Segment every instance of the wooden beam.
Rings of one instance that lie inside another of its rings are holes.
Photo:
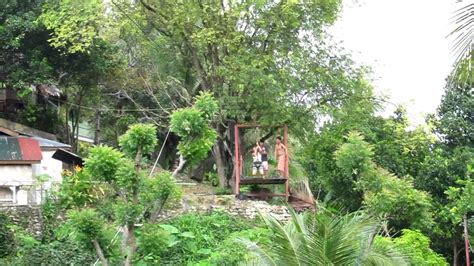
[[[3,127],[0,126],[0,132],[12,137],[18,137],[19,135],[20,134],[7,128]]]
[[[240,177],[241,173],[240,162],[240,150],[239,146],[240,141],[239,140],[240,138],[239,133],[239,129],[238,125],[234,125],[234,143],[235,149],[234,147],[235,157],[234,167],[235,169],[235,188],[234,194],[239,195],[240,193]]]
[[[287,181],[285,183],[285,197],[288,202],[289,194],[289,156],[288,137],[288,129],[287,125],[284,125],[284,144],[287,149],[287,151],[285,161],[285,166],[284,177],[288,178],[287,179]]]
[[[281,128],[285,126],[283,125],[268,125],[252,124],[237,124],[235,125],[239,128],[258,128],[256,127],[265,128]]]
[[[287,179],[285,178],[245,178],[240,181],[241,186],[242,185],[259,184],[265,185],[266,184],[282,184],[286,183]]]

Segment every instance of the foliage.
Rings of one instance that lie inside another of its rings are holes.
[[[157,144],[156,131],[156,127],[151,124],[136,124],[129,126],[129,130],[123,135],[119,139],[119,144],[123,152],[130,158],[135,159],[132,157],[137,154],[139,150],[144,154],[149,154],[154,151],[154,149]]]
[[[456,183],[462,187],[451,187],[445,192],[447,195],[450,202],[448,206],[452,215],[452,220],[453,224],[459,224],[462,220],[463,215],[465,215],[474,211],[474,183],[472,179],[465,180],[458,180]],[[472,168],[474,164],[470,164]],[[472,169],[471,168],[471,172],[474,173]]]
[[[453,84],[447,84],[437,112],[438,117],[436,130],[442,137],[445,142],[452,147],[455,146],[474,146],[474,93],[472,89],[472,84],[461,84],[455,83]]]
[[[433,251],[430,247],[430,239],[419,231],[415,231],[408,229],[404,229],[401,236],[392,239],[387,237],[376,236],[374,245],[384,246],[385,247],[389,246],[393,248],[394,247],[402,252],[408,256],[411,265],[448,265],[448,264],[445,258]]]
[[[82,210],[72,210],[67,214],[68,218],[68,227],[72,232],[76,239],[80,242],[86,245],[91,245],[91,240],[96,240],[102,242],[107,240],[104,234],[105,230],[105,221],[97,212],[92,209],[84,209]]]
[[[431,225],[431,199],[428,194],[422,191],[415,189],[412,182],[406,179],[398,178],[376,165],[372,160],[373,153],[370,144],[364,141],[361,135],[356,132],[350,132],[347,138],[347,143],[343,144],[336,152],[335,156],[337,166],[341,168],[341,175],[344,179],[347,185],[347,190],[356,190],[361,192],[363,196],[363,204],[368,211],[380,217],[385,217],[391,221],[392,225],[397,225],[397,228],[404,228],[404,226],[413,226],[419,228],[425,228]]]
[[[31,247],[25,248],[22,252],[21,256],[15,259],[15,265],[66,265],[89,265],[94,263],[96,259],[95,255],[76,242],[66,240],[64,241],[53,241],[45,244],[39,243]]]
[[[144,224],[141,228],[138,234],[137,238],[139,243],[139,247],[138,254],[142,257],[142,261],[149,264],[160,264],[160,255],[166,251],[171,243],[170,240],[170,233],[162,228],[159,224]]]
[[[350,265],[354,264],[387,265],[408,265],[407,259],[398,250],[392,249],[379,250],[376,245],[372,245],[372,239],[377,232],[378,226],[377,221],[360,213],[355,213],[343,215],[334,215],[321,210],[317,213],[309,212],[305,214],[297,214],[293,211],[291,215],[292,219],[286,224],[281,223],[271,216],[264,216],[263,220],[272,233],[269,244],[263,245],[256,245],[250,241],[246,241],[250,249],[258,254],[257,265]]]
[[[178,200],[182,198],[182,192],[179,187],[176,183],[170,172],[166,171],[162,171],[155,176],[148,178],[144,179],[140,195],[140,200],[142,204],[146,206],[150,206],[150,211],[157,208],[159,214],[163,208],[167,206],[164,205],[172,206],[172,204],[176,204]]]
[[[118,226],[127,227],[127,233],[123,234],[125,244],[127,252],[121,255],[125,264],[130,265],[134,259],[134,253],[137,248],[136,243],[135,223],[142,220],[146,226],[150,223],[154,223],[163,209],[177,202],[181,196],[181,192],[170,172],[162,171],[155,176],[147,177],[142,169],[144,158],[152,152],[156,145],[156,127],[148,124],[137,124],[129,127],[128,131],[120,138],[120,145],[123,152],[107,146],[98,146],[91,148],[85,161],[84,169],[79,169],[74,173],[66,173],[63,184],[57,194],[63,208],[73,208],[68,213],[68,222],[61,231],[60,235],[75,239],[88,248],[93,248],[103,263],[120,257],[114,245],[109,244],[112,237],[112,233],[107,225],[111,222]],[[152,262],[160,257],[151,257]]]
[[[217,111],[217,101],[208,93],[201,93],[196,99],[195,104],[191,107],[177,110],[172,113],[170,123],[170,127],[171,131],[177,134],[181,139],[178,148],[181,155],[192,164],[195,164],[206,158],[215,141],[217,136],[216,131],[211,128],[210,124]]]
[[[13,255],[15,252],[16,246],[15,248],[14,234],[10,227],[11,226],[11,222],[9,217],[4,213],[0,213],[0,258],[2,258]]]
[[[84,171],[80,171],[75,174],[69,172],[63,173],[63,178],[62,183],[57,193],[57,197],[59,198],[61,205],[65,208],[78,207],[82,207],[86,206],[91,203],[94,202],[95,198],[92,192],[93,187],[91,181],[91,177]]]
[[[123,162],[122,160],[123,154],[116,150],[110,147],[104,146],[98,146],[90,149],[89,155],[85,160],[85,166],[84,170],[91,175],[93,179],[106,181],[107,182],[112,182],[116,181],[116,175],[117,169],[121,166]]]
[[[257,227],[232,233],[210,254],[209,258],[199,262],[198,265],[238,265],[245,261],[250,261],[255,258],[255,255],[248,251],[247,247],[239,240],[245,239],[259,245],[271,245],[271,231],[266,228]]]
[[[170,221],[165,225],[161,225],[168,233],[174,236],[171,240],[167,251],[159,255],[163,263],[167,263],[180,264],[194,261],[198,261],[209,258],[212,253],[220,248],[224,240],[232,233],[251,228],[256,225],[250,221],[221,212],[214,212],[204,215],[195,213],[187,214],[176,218]]]
[[[81,1],[67,0],[65,1],[47,0],[43,6],[43,11],[39,19],[46,27],[47,29],[52,31],[53,35],[48,41],[51,43],[52,47],[60,49],[72,54],[80,52],[87,52],[92,45],[93,47],[95,39],[99,36],[99,27],[102,26],[105,8],[102,1],[95,0],[91,1]]]

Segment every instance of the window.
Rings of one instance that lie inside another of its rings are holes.
[[[11,189],[7,187],[1,187],[0,185],[0,201],[13,201],[13,193]]]

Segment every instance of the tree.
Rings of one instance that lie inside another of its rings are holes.
[[[347,214],[335,215],[322,210],[315,213],[310,212],[303,214],[298,214],[291,212],[292,219],[286,224],[281,223],[271,216],[263,216],[263,221],[273,234],[269,245],[255,246],[252,242],[243,240],[248,244],[249,249],[259,255],[258,265],[349,265],[353,264],[362,265],[408,265],[407,258],[396,249],[379,249],[373,240],[377,233],[379,225],[377,221],[359,212]]]
[[[382,247],[388,247],[395,248],[404,254],[406,254],[409,259],[410,265],[449,265],[445,258],[433,251],[430,247],[430,239],[426,236],[421,233],[421,232],[408,229],[403,229],[400,237],[393,238],[378,236],[375,239],[375,245]]]
[[[211,94],[207,93],[203,93],[197,96],[193,107],[190,107],[176,110],[171,115],[170,130],[178,135],[181,139],[178,148],[180,155],[180,162],[178,167],[172,175],[175,175],[183,168],[185,163],[188,162],[195,165],[207,157],[208,154],[215,142],[217,135],[214,129],[210,128],[210,123],[214,120],[218,107],[217,102]],[[221,186],[225,185],[225,180],[221,180]]]
[[[153,76],[146,71],[135,72],[139,80],[145,84],[143,91],[127,90],[128,97],[140,108],[147,106],[165,113],[180,107],[189,106],[192,98],[202,91],[212,92],[219,102],[218,119],[212,125],[219,135],[213,150],[213,154],[221,181],[232,174],[232,135],[230,131],[234,122],[258,122],[266,124],[276,124],[290,122],[302,127],[311,128],[314,117],[323,106],[331,105],[337,106],[360,81],[363,71],[355,68],[347,56],[338,56],[325,41],[324,26],[335,22],[340,5],[340,0],[309,3],[302,5],[297,2],[255,1],[222,3],[218,1],[179,4],[172,1],[139,1],[140,5],[130,4],[126,1],[112,1],[114,6],[124,18],[131,20],[136,32],[146,35],[139,38],[138,43],[150,48],[148,53],[156,60],[146,60],[140,55],[136,56],[138,64],[143,62],[147,68],[155,69],[159,76]],[[156,121],[167,123],[162,114],[152,110],[146,112],[147,116]],[[138,46],[129,45],[132,51]],[[137,44],[137,36],[131,39]]]
[[[398,178],[384,169],[378,166],[372,161],[373,149],[371,145],[364,141],[361,135],[356,132],[350,132],[347,138],[347,142],[336,151],[335,156],[337,166],[341,169],[341,174],[336,178],[344,178],[346,185],[342,191],[358,191],[362,197],[362,205],[366,208],[368,212],[379,217],[387,219],[392,225],[399,229],[408,226],[416,227],[422,229],[428,228],[431,224],[431,199],[429,195],[422,191],[415,189],[411,180],[404,178]]]
[[[472,83],[463,84],[461,83],[448,83],[446,86],[445,91],[438,109],[437,131],[441,136],[444,142],[451,147],[460,146],[467,146],[474,147],[474,93],[472,87]]]
[[[71,211],[68,218],[72,229],[75,231],[79,240],[85,243],[92,243],[96,253],[99,258],[104,266],[108,266],[109,263],[104,254],[104,252],[100,245],[104,246],[107,244],[106,240],[111,240],[106,238],[104,234],[105,230],[105,223],[98,213],[91,209],[86,209],[78,211]]]
[[[86,158],[82,176],[85,180],[79,180],[75,183],[77,187],[70,184],[68,188],[69,194],[68,202],[73,202],[72,206],[85,206],[96,210],[75,212],[72,218],[82,224],[87,222],[87,226],[76,227],[88,241],[93,241],[95,248],[99,257],[104,262],[107,258],[98,251],[104,249],[99,241],[94,242],[97,233],[102,232],[100,224],[106,223],[106,219],[111,219],[118,227],[123,227],[125,231],[123,235],[124,241],[123,257],[125,265],[132,265],[137,248],[135,226],[138,221],[155,222],[166,203],[178,199],[180,193],[169,172],[164,171],[153,177],[147,177],[143,170],[145,157],[153,151],[156,145],[156,129],[153,125],[145,124],[131,125],[127,132],[120,139],[121,152],[113,148],[105,146],[98,146],[91,149],[88,158]],[[108,212],[100,207],[99,201],[111,201],[111,205],[104,207],[114,209],[111,217],[100,216],[99,213]],[[92,197],[86,194],[93,191],[94,187],[102,191],[97,200],[87,200]],[[97,219],[87,219],[83,217],[92,215]],[[95,230],[93,236],[88,228]],[[101,189],[104,184],[107,189]],[[65,195],[64,191],[59,195]]]

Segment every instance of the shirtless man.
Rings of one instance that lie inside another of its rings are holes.
[[[287,157],[288,153],[287,148],[282,142],[282,141],[281,137],[277,137],[276,140],[275,153],[275,157],[277,160],[277,169],[282,177],[283,177],[285,173],[285,169]]]

